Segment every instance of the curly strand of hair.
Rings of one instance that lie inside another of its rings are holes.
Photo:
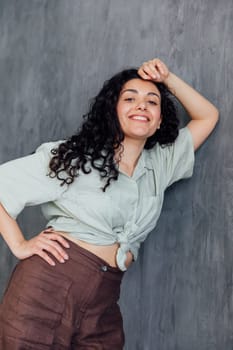
[[[117,74],[107,81],[104,84],[98,95],[92,101],[90,107],[89,112],[83,116],[84,122],[77,132],[67,140],[59,144],[57,148],[51,151],[53,156],[49,164],[50,170],[49,177],[56,177],[61,181],[61,185],[67,184],[71,184],[81,171],[86,174],[90,173],[92,169],[96,169],[99,173],[102,179],[106,179],[105,184],[102,189],[105,192],[111,182],[117,180],[119,173],[118,167],[121,155],[123,151],[122,142],[125,138],[117,116],[116,108],[118,99],[123,86],[128,81],[135,78],[141,79],[137,72],[137,69],[127,69]],[[176,108],[171,98],[171,94],[165,86],[161,83],[155,83],[161,95],[161,106],[162,122],[159,130],[153,135],[149,137],[145,145],[145,149],[150,149],[158,142],[162,147],[171,144],[176,138],[178,134],[178,126],[179,122],[176,113]],[[117,152],[118,160],[114,159]]]

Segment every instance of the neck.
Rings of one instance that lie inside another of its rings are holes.
[[[128,140],[126,137],[122,143],[124,148],[122,153],[118,152],[116,152],[116,158],[120,158],[119,165],[120,170],[127,174],[127,175],[132,176],[132,175],[137,164],[139,158],[144,147],[145,142],[140,141],[136,140]]]

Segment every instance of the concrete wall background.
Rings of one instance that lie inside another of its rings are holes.
[[[139,259],[128,272],[123,283],[121,303],[124,318],[127,350],[206,350],[233,349],[233,200],[233,165],[232,140],[233,126],[232,111],[233,71],[232,67],[233,47],[232,41],[233,23],[233,0],[199,0],[195,1],[175,0],[97,0],[20,0],[0,0],[0,163],[31,152],[42,142],[64,138],[72,133],[80,123],[82,114],[86,111],[89,99],[97,93],[104,80],[123,68],[135,66],[152,57],[159,57],[167,63],[170,69],[190,83],[219,107],[221,114],[221,121],[217,129],[204,146],[197,152],[195,171],[192,179],[175,184],[168,190],[159,224],[141,249]],[[38,232],[45,224],[38,208],[28,208],[20,215],[19,222],[28,237]],[[0,288],[2,293],[15,261],[2,239],[0,245]],[[185,111],[180,110],[182,121],[186,119]]]

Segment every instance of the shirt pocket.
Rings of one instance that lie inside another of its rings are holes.
[[[141,196],[138,207],[137,212],[137,222],[141,225],[142,225],[143,230],[153,229],[155,226],[160,215],[162,207],[163,201],[163,194],[161,193],[162,194],[153,195],[149,195]]]

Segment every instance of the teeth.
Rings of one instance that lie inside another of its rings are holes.
[[[146,120],[147,122],[148,118],[144,116],[133,116],[132,119],[137,120],[144,120],[142,121]]]

